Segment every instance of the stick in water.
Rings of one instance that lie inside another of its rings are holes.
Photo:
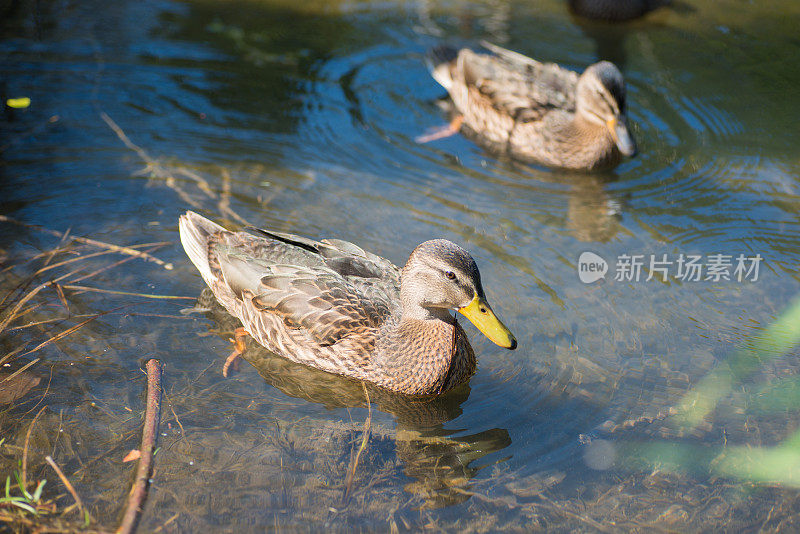
[[[147,396],[145,418],[140,449],[141,455],[138,461],[136,477],[130,492],[122,522],[116,532],[118,534],[129,534],[135,531],[147,494],[149,477],[152,471],[152,459],[157,435],[160,416],[161,386],[161,378],[162,368],[158,359],[150,359],[146,365],[148,379],[147,384]]]

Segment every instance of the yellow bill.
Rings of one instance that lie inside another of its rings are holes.
[[[507,328],[495,315],[487,302],[476,295],[468,305],[457,310],[468,319],[488,338],[496,344],[502,347],[512,350],[516,348],[517,342],[514,336]]]

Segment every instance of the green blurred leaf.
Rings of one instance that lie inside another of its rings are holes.
[[[753,372],[765,363],[787,352],[800,341],[800,298],[795,298],[788,308],[770,325],[750,340],[750,346],[738,350],[729,360],[712,371],[685,395],[679,404],[680,412],[676,419],[680,425],[695,427],[715,409],[719,401],[730,393],[735,383]]]
[[[31,103],[31,99],[28,97],[21,97],[19,98],[9,98],[6,102],[7,106],[12,108],[19,109],[23,109],[29,107]]]
[[[24,497],[29,501],[30,501],[32,496],[30,494],[26,489],[21,479],[20,474],[19,472],[15,471],[14,475],[18,486]]]
[[[36,489],[33,494],[33,501],[37,503],[39,502],[43,488],[46,482],[46,478],[45,480],[40,481]]]

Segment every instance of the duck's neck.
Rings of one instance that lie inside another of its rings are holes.
[[[436,307],[427,307],[414,303],[404,302],[400,322],[411,320],[430,321],[442,321],[451,325],[454,321],[453,317],[448,309]]]
[[[575,135],[586,140],[597,140],[603,142],[607,142],[611,140],[610,135],[605,126],[603,125],[588,119],[581,113],[578,112],[575,114],[571,125],[574,130],[574,135]]]
[[[580,113],[576,113],[570,127],[573,132],[572,135],[581,141],[572,145],[588,159],[595,162],[594,167],[601,167],[618,162],[621,156],[608,130],[605,126],[589,120]]]

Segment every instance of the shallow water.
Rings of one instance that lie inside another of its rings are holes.
[[[674,413],[690,391],[754,345],[798,293],[800,162],[796,153],[798,9],[794,3],[686,2],[622,26],[595,25],[572,17],[562,2],[413,2],[293,3],[276,0],[257,2],[12,2],[0,5],[0,97],[30,96],[30,109],[5,111],[0,122],[0,213],[26,223],[122,245],[170,241],[152,254],[175,268],[134,259],[80,283],[114,291],[191,297],[173,301],[66,290],[69,315],[52,287],[30,302],[42,304],[11,327],[59,317],[60,321],[5,332],[0,339],[4,354],[24,344],[28,349],[83,320],[77,316],[113,311],[27,356],[14,359],[10,372],[30,362],[40,384],[0,409],[0,476],[15,470],[34,414],[47,405],[30,435],[30,477],[47,478],[46,496],[62,492],[42,458],[50,453],[70,478],[100,526],[114,527],[132,476],[122,457],[138,445],[144,385],[141,363],[155,356],[167,366],[159,452],[142,527],[145,531],[260,531],[268,529],[560,529],[790,529],[795,523],[800,477],[790,462],[781,477],[758,475],[746,466],[721,469],[736,447],[775,447],[798,427],[796,354],[764,349],[721,392],[703,423],[685,426]],[[520,342],[516,352],[505,352],[468,327],[480,368],[468,384],[433,402],[412,401],[373,390],[370,431],[349,492],[345,480],[369,416],[361,385],[289,363],[252,345],[239,371],[226,380],[220,374],[234,323],[221,312],[181,314],[200,296],[204,283],[179,246],[176,217],[189,208],[229,225],[252,224],[310,236],[344,238],[400,264],[422,240],[441,236],[459,242],[477,258],[489,301]],[[612,171],[591,176],[525,165],[494,156],[461,135],[423,145],[413,139],[449,120],[439,103],[443,93],[426,71],[424,55],[446,36],[451,44],[474,46],[482,39],[579,70],[601,57],[616,60],[627,79],[630,122],[641,153]],[[646,281],[615,281],[615,262],[623,254],[677,260],[680,254],[762,256],[758,280]],[[59,238],[0,221],[3,296],[44,264],[24,261],[59,244]],[[592,251],[611,263],[606,280],[586,286],[577,277],[577,260],[583,251]],[[86,261],[86,273],[124,258],[102,255]],[[63,266],[33,279],[39,284],[67,271]]]

